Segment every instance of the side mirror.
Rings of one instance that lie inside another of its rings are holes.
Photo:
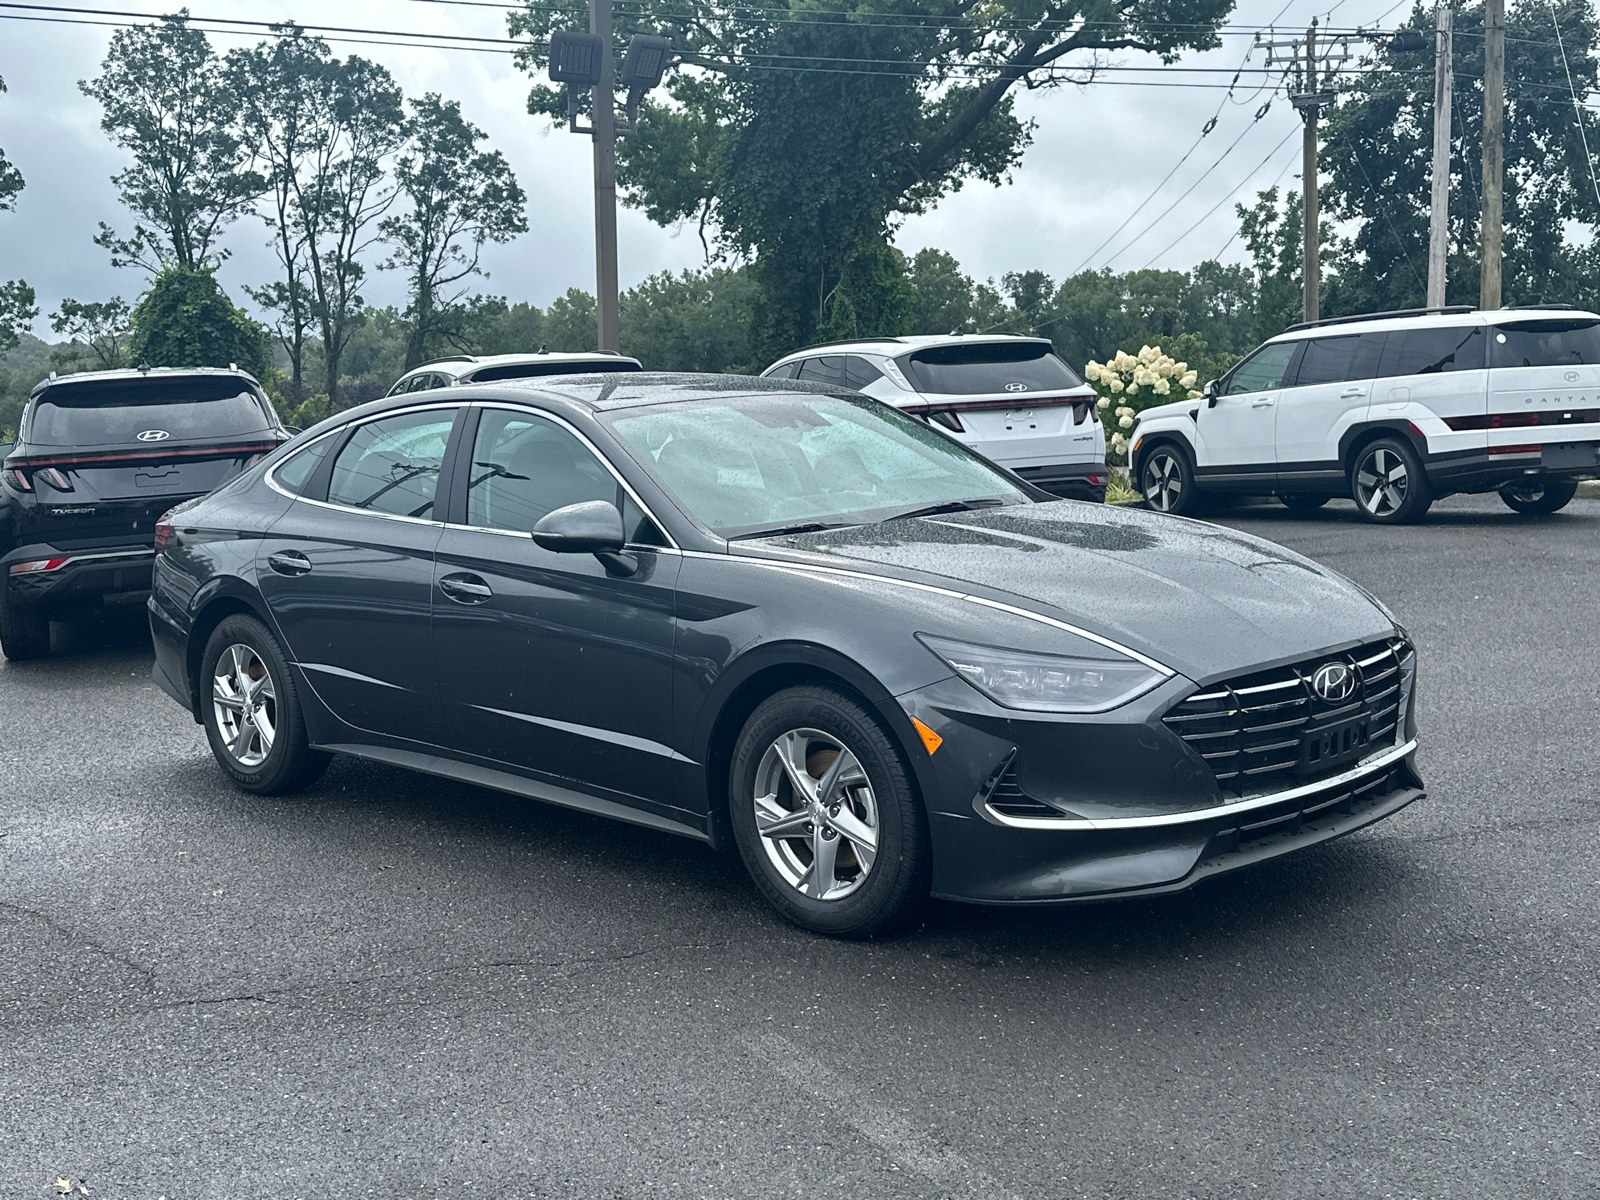
[[[1220,392],[1218,380],[1213,379],[1205,383],[1202,388],[1202,395],[1207,401],[1207,407],[1215,407],[1218,396]]]
[[[538,521],[532,532],[533,540],[544,549],[559,553],[614,553],[622,550],[625,540],[622,517],[615,505],[606,501],[588,501],[569,505],[552,511]]]

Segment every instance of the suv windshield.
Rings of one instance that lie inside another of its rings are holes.
[[[820,526],[867,523],[926,506],[987,501],[1022,503],[1026,497],[1009,479],[952,440],[876,401],[779,393],[638,409],[604,419],[692,516],[724,538],[812,523]]]
[[[39,396],[27,428],[29,444],[60,446],[106,446],[233,437],[267,432],[276,427],[250,385],[236,376],[155,376],[139,378],[56,383]],[[167,435],[140,439],[141,434],[157,432]]]
[[[1002,342],[933,347],[913,352],[902,364],[919,392],[949,395],[997,394],[1063,390],[1082,386],[1082,380],[1044,343]]]
[[[1600,364],[1600,323],[1591,318],[1511,322],[1495,327],[1491,342],[1491,366],[1500,368],[1581,365]]]

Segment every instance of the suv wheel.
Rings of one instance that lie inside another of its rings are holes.
[[[1170,444],[1161,444],[1148,453],[1140,469],[1140,490],[1146,504],[1150,509],[1175,515],[1184,515],[1192,512],[1197,502],[1193,472],[1184,453]]]
[[[928,894],[931,848],[925,815],[907,766],[890,737],[860,703],[838,690],[821,686],[803,686],[782,691],[762,703],[749,718],[737,742],[730,771],[730,818],[743,862],[759,890],[788,920],[814,931],[845,937],[866,937],[905,922]]]
[[[1500,496],[1509,507],[1521,514],[1540,515],[1553,513],[1561,509],[1573,499],[1577,490],[1577,480],[1548,480],[1533,479],[1526,482],[1517,481],[1503,485],[1499,490]]]
[[[309,746],[295,686],[285,658],[274,637],[260,621],[251,616],[235,615],[225,618],[210,636],[202,660],[201,683],[204,724],[215,758],[238,787],[257,794],[278,794],[299,790],[319,778],[332,757]]]
[[[0,650],[8,660],[21,661],[46,657],[50,651],[50,626],[47,614],[39,608],[16,607],[0,598]],[[0,579],[0,588],[5,584]]]
[[[1412,447],[1400,439],[1382,438],[1367,445],[1358,452],[1351,470],[1351,494],[1362,517],[1377,523],[1398,524],[1416,521],[1424,516],[1433,502],[1433,496],[1421,463]]]

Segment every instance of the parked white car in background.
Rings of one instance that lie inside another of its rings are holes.
[[[1063,496],[1102,502],[1107,478],[1105,434],[1096,409],[1096,393],[1058,356],[1047,339],[1010,336],[952,334],[943,336],[904,336],[825,344],[796,351],[764,370],[763,377],[800,380],[856,390],[923,419],[1031,483]]]
[[[424,391],[456,384],[559,375],[641,371],[642,367],[638,359],[603,352],[540,352],[487,356],[453,356],[426,363],[404,374],[385,395],[392,396],[411,391]]]
[[[1337,495],[1350,495],[1366,519],[1393,524],[1420,519],[1435,499],[1452,493],[1497,491],[1511,508],[1524,513],[1553,513],[1573,498],[1579,479],[1600,477],[1600,315],[1553,306],[1495,310],[1453,307],[1344,318],[1291,327],[1204,388],[1204,397],[1143,410],[1130,437],[1130,473],[1152,509],[1186,514],[1205,493],[1274,494],[1292,508],[1316,508]]]

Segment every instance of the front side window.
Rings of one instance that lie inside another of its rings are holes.
[[[1236,367],[1229,378],[1224,394],[1233,395],[1270,390],[1279,387],[1282,383],[1284,374],[1296,349],[1296,343],[1292,342],[1268,344]]]
[[[369,511],[420,518],[433,517],[436,486],[456,410],[430,410],[371,421],[355,430],[334,462],[328,492],[328,502]]]
[[[642,524],[649,522],[620,488],[618,481],[581,440],[565,428],[537,415],[488,408],[481,415],[473,450],[468,487],[468,525],[530,533],[539,520],[554,510],[590,500],[621,504],[630,540],[652,542],[652,536],[638,537]]]
[[[1498,368],[1585,365],[1600,364],[1600,323],[1591,318],[1548,321],[1522,321],[1500,325],[1495,329],[1490,344],[1491,365]]]
[[[1420,375],[1482,369],[1485,365],[1484,344],[1484,329],[1480,326],[1467,327],[1415,329],[1390,333],[1386,348],[1382,373],[1386,376]]]
[[[1306,339],[1295,379],[1296,386],[1305,386],[1367,380],[1375,377],[1378,371],[1386,334],[1364,334]]]
[[[736,537],[799,524],[844,525],[880,520],[915,508],[957,502],[1022,503],[1026,496],[1007,478],[959,444],[889,407],[867,399],[791,394],[766,394],[622,411],[605,419],[639,459],[699,522],[724,537]]]
[[[1054,352],[1050,344],[1034,342],[997,342],[989,343],[962,343],[919,350],[900,362],[919,393],[950,395],[1013,394],[1040,391],[1054,391],[1082,387],[1082,381]]]
[[[151,375],[137,378],[57,383],[38,396],[29,424],[28,439],[32,444],[87,447],[236,437],[267,433],[277,428],[265,401],[245,380],[230,375],[170,376]],[[140,433],[165,433],[163,438],[139,440]]]

